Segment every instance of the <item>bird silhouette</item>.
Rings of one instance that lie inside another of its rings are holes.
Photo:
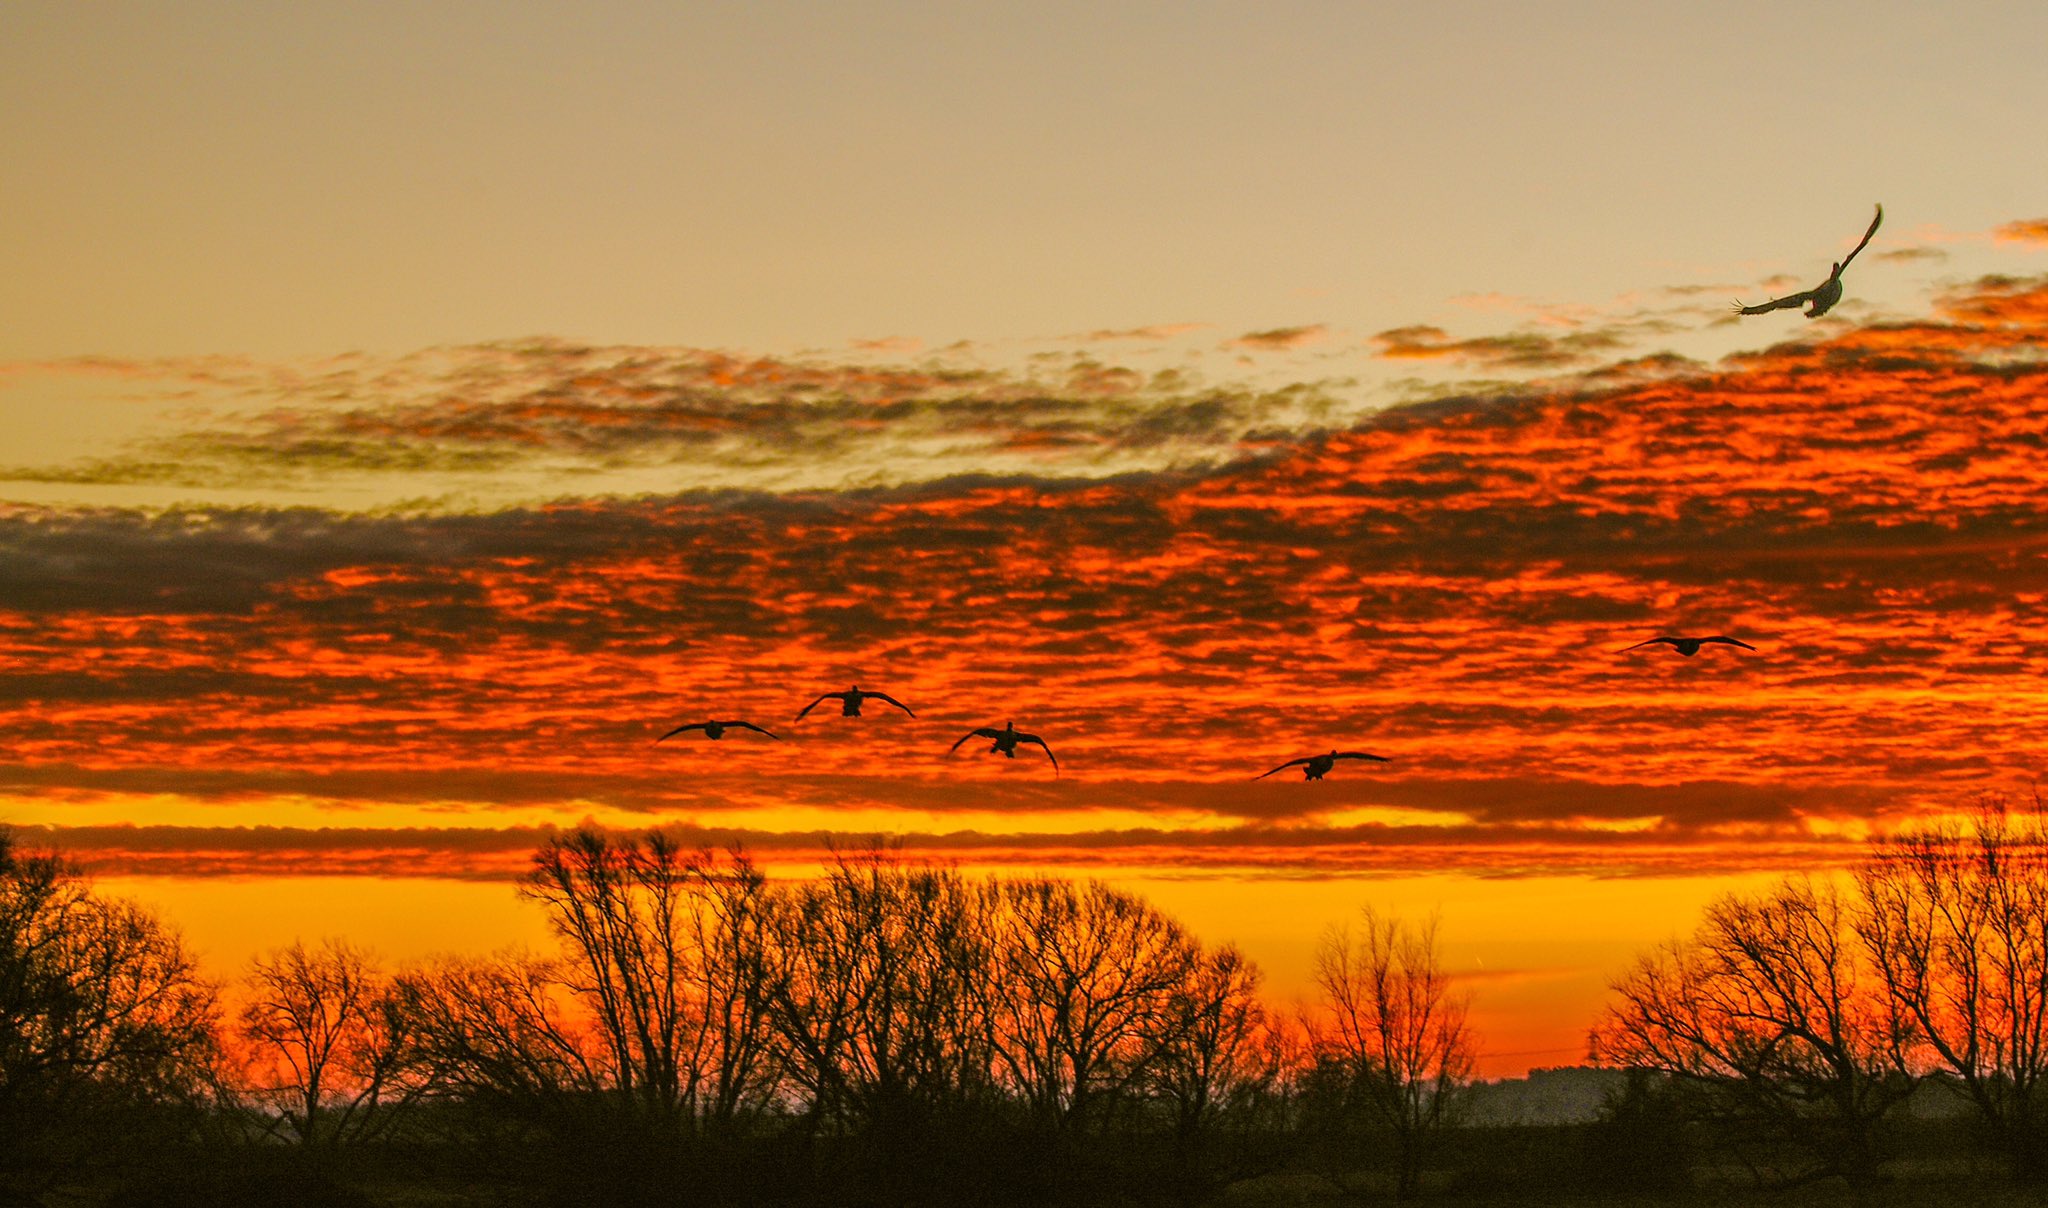
[[[1845,259],[1834,264],[1828,278],[1812,289],[1789,295],[1751,306],[1735,303],[1736,313],[1742,315],[1762,314],[1775,310],[1807,306],[1806,315],[1809,319],[1820,317],[1840,301],[1843,293],[1842,274],[1850,263],[1869,241],[1882,222],[1883,212],[1880,203],[1876,208],[1876,215],[1857,246]]]
[[[708,721],[686,724],[675,728],[655,740],[657,743],[675,735],[694,730],[702,730],[709,739],[716,740],[721,738],[727,729],[740,728],[757,732],[779,741],[779,735],[744,720]]]
[[[1342,759],[1358,759],[1381,762],[1390,762],[1386,757],[1362,752],[1342,752],[1333,750],[1329,753],[1290,760],[1252,779],[1263,779],[1291,766],[1304,765],[1304,780],[1321,780],[1333,767],[1336,761]]]
[[[1726,636],[1717,635],[1704,637],[1659,636],[1634,645],[1618,652],[1626,652],[1657,644],[1668,644],[1684,656],[1691,657],[1698,653],[1704,644],[1725,644],[1751,650],[1757,649],[1748,643]]]
[[[958,739],[949,750],[949,755],[957,751],[962,744],[973,738],[984,737],[994,740],[989,752],[999,752],[1008,758],[1015,758],[1016,747],[1020,743],[1037,744],[1045,751],[1059,776],[1059,765],[1056,757],[1041,737],[1036,735],[1017,731],[1012,720],[1001,730],[990,727],[977,728]]]
[[[853,717],[860,716],[862,703],[870,699],[883,701],[900,709],[914,718],[915,714],[901,702],[883,692],[864,691],[855,685],[842,692],[830,692],[822,694],[798,713],[795,718],[799,721],[819,704],[829,699],[839,699],[842,703],[842,716]]]

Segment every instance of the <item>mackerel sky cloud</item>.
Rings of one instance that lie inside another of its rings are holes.
[[[2030,688],[2048,669],[2048,504],[2035,464],[2048,434],[2048,278],[1997,276],[1952,285],[1918,318],[1778,327],[1784,341],[1709,363],[1594,361],[1600,340],[1453,339],[1423,324],[1381,334],[1379,343],[1541,368],[1554,375],[1400,406],[1359,407],[1327,378],[1274,386],[1074,355],[1021,369],[529,343],[294,366],[172,362],[39,365],[35,374],[117,377],[149,407],[175,394],[184,409],[119,453],[17,465],[11,483],[171,488],[147,507],[18,502],[0,512],[0,789],[12,817],[116,868],[212,875],[288,860],[441,875],[510,876],[538,827],[592,817],[801,852],[883,831],[930,852],[1323,872],[1420,865],[1488,873],[1770,866],[1832,859],[1869,829],[2026,781],[2044,708]],[[223,479],[316,493],[343,479],[379,482],[368,508],[177,500]],[[947,746],[971,728],[1010,721],[1046,736],[1067,772]],[[858,682],[902,697],[918,714],[792,716],[818,693]],[[513,504],[428,498],[420,482],[468,473],[553,493]],[[1333,746],[1389,756],[1313,783],[1258,772]],[[652,742],[673,724],[745,716],[782,734]],[[1738,634],[1759,650],[1619,650],[1661,632]],[[1214,342],[1214,332],[1165,330],[1131,340]]]

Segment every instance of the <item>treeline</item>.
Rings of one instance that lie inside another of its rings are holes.
[[[1657,1074],[1634,1083],[1620,1111],[1649,1126],[1644,1145],[1682,1158],[1686,1146],[1700,1147],[1777,1185],[1837,1176],[1861,1187],[1881,1180],[1916,1118],[1959,1114],[2018,1182],[2048,1184],[2048,834],[2039,801],[2022,817],[1988,804],[1971,820],[1877,840],[1847,882],[1790,878],[1763,895],[1726,897],[1710,907],[1694,935],[1645,955],[1613,985],[1614,998],[1590,1034],[1595,1059]]]
[[[1973,822],[1876,841],[1853,876],[1721,899],[1690,938],[1647,954],[1619,978],[1590,1039],[1597,1060],[1628,1072],[1595,1122],[1550,1128],[1460,1125],[1476,1050],[1463,999],[1441,967],[1434,930],[1367,912],[1325,932],[1315,958],[1315,1001],[1299,1013],[1264,1002],[1258,970],[1233,947],[1207,945],[1141,899],[1094,881],[979,878],[872,850],[841,854],[816,878],[771,881],[742,853],[683,849],[664,834],[563,833],[538,850],[519,890],[543,909],[560,940],[555,952],[452,956],[394,970],[334,939],[265,953],[229,985],[210,983],[172,930],[136,906],[99,895],[58,857],[18,851],[0,830],[0,1202],[369,1204],[380,1185],[434,1183],[440,1199],[545,1204],[1202,1203],[1242,1180],[1264,1178],[1277,1196],[1400,1198],[1443,1192],[1677,1191],[1698,1177],[1784,1184],[1834,1176],[1863,1187],[1915,1161],[1978,1152],[2017,1184],[2048,1185],[2048,840],[2039,821],[1986,808]]]
[[[561,940],[557,953],[448,957],[393,972],[339,940],[266,953],[229,987],[207,984],[173,932],[134,907],[98,897],[56,857],[15,852],[0,834],[0,1194],[28,1201],[57,1189],[99,1188],[115,1202],[274,1200],[283,1185],[298,1202],[365,1203],[351,1185],[392,1170],[559,1203],[885,1203],[1202,1202],[1233,1181],[1304,1162],[1341,1188],[1376,1180],[1411,1195],[1472,1064],[1464,1007],[1439,965],[1433,931],[1372,915],[1325,934],[1317,964],[1324,1002],[1311,1020],[1280,1017],[1261,1002],[1259,971],[1232,946],[1207,946],[1143,900],[1094,881],[974,878],[873,850],[841,854],[818,878],[772,882],[743,854],[685,850],[660,832],[632,835],[586,830],[553,838],[538,851],[519,892],[540,904]]]

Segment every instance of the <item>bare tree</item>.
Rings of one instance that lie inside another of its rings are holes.
[[[1261,973],[1234,945],[1201,952],[1190,966],[1183,984],[1173,992],[1162,1043],[1145,1079],[1145,1093],[1168,1109],[1180,1177],[1191,1184],[1207,1177],[1218,1135],[1235,1123],[1238,1137],[1278,1124],[1272,1109],[1285,1058],[1258,996]],[[1247,1170],[1242,1160],[1231,1167],[1231,1175]]]
[[[6,831],[0,829],[0,1191],[27,1194],[70,1171],[124,1150],[134,1107],[196,1101],[211,1084],[216,1052],[216,996],[175,933],[134,903],[97,896],[79,874],[54,856],[19,855]]]
[[[607,1051],[610,1090],[656,1128],[681,1124],[686,1111],[688,1028],[685,997],[692,975],[678,917],[692,873],[685,854],[661,833],[615,841],[609,834],[588,828],[552,838],[536,853],[531,871],[519,884],[521,894],[544,905],[551,925],[567,946],[571,986],[595,1019],[597,1036]]]
[[[1713,904],[1694,939],[1651,953],[1611,986],[1618,999],[1606,1009],[1590,1036],[1596,1060],[1672,1073],[1703,1089],[1723,1120],[1770,1147],[1795,1144],[1810,1160],[1794,1179],[1839,1174],[1859,1185],[1873,1178],[1884,1155],[1880,1127],[1888,1111],[1911,1092],[1914,1081],[1900,1071],[1909,1033],[1890,1006],[1837,891],[1797,878],[1758,898],[1727,897]]]
[[[1421,1170],[1431,1142],[1450,1121],[1455,1094],[1471,1076],[1474,1044],[1467,1022],[1468,1001],[1453,991],[1438,954],[1435,919],[1415,928],[1365,907],[1358,927],[1336,925],[1327,932],[1315,956],[1315,979],[1321,991],[1320,1016],[1313,1021],[1309,1037],[1317,1059],[1343,1076],[1349,1092],[1360,1100],[1394,1140],[1397,1196],[1410,1199],[1419,1191]]]
[[[882,850],[840,854],[822,879],[796,888],[785,900],[776,947],[783,961],[775,1019],[787,1054],[786,1067],[807,1100],[807,1114],[814,1124],[836,1123],[897,1133],[938,1105],[971,1099],[989,1086],[985,981],[991,955],[979,897],[955,870],[903,866]]]
[[[780,1093],[782,1076],[777,1056],[774,1011],[784,979],[785,959],[775,945],[775,905],[765,877],[745,854],[735,849],[723,862],[708,856],[699,860],[698,884],[689,900],[688,921],[698,976],[693,991],[702,1024],[690,1062],[701,1088],[697,1095],[698,1115],[720,1129],[772,1107]]]
[[[1001,884],[995,895],[1001,907],[995,967],[1003,990],[995,1016],[994,1043],[1000,1070],[1034,1115],[1059,1131],[1083,1129],[1144,1083],[1185,1029],[1196,1022],[1183,997],[1198,962],[1198,949],[1179,925],[1138,898],[1096,882],[1032,879]]]
[[[2016,820],[2000,802],[1986,802],[1970,826],[1932,825],[1877,843],[1857,874],[1865,905],[1858,924],[1893,1006],[1915,1030],[1914,1063],[1954,1078],[1967,1093],[2023,1178],[2036,1182],[2048,1176],[2048,985],[2048,844],[2038,811]]]
[[[375,968],[366,952],[343,941],[330,939],[310,950],[300,942],[258,956],[252,963],[238,1017],[247,1092],[275,1114],[276,1123],[302,1145],[338,1146],[380,1136],[420,1091],[421,1081],[408,1077],[410,1019],[393,996],[390,979]]]
[[[584,1103],[603,1103],[608,1085],[604,1057],[564,1009],[561,971],[556,962],[526,954],[506,953],[484,958],[446,958],[398,974],[392,986],[393,1005],[412,1041],[410,1059],[431,1094],[454,1098],[528,1124],[560,1130]]]
[[[645,1124],[658,1131],[690,1131],[707,1118],[724,1119],[765,1096],[771,997],[765,939],[763,879],[744,856],[736,853],[723,863],[709,851],[687,852],[660,831],[621,837],[588,828],[547,841],[519,890],[542,905],[566,948],[567,983],[590,1014],[605,1057],[604,1085]]]

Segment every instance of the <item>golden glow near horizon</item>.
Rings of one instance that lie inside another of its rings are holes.
[[[1441,908],[1450,959],[1474,990],[1491,1073],[1568,1060],[1607,976],[1725,887],[1853,860],[1870,835],[2031,787],[2048,707],[2048,501],[2032,454],[2048,437],[2048,168],[2032,148],[2048,82],[2028,58],[2048,11],[1951,18],[1931,51],[1917,10],[1881,4],[1853,27],[1779,6],[1625,16],[1583,3],[1498,13],[941,5],[529,8],[364,14],[335,6],[106,8],[33,2],[0,8],[0,190],[11,206],[0,287],[0,820],[160,906],[226,968],[290,938],[345,931],[398,957],[539,936],[508,886],[552,827],[659,827],[795,869],[880,835],[912,857],[1113,878],[1263,963],[1282,998],[1302,989],[1315,936],[1366,899],[1413,916]],[[1888,216],[1830,316],[1732,318],[1727,305],[1813,284],[1878,202]],[[901,696],[918,714],[795,715],[806,701],[854,682]],[[1741,634],[1758,650],[1623,650],[1663,632]],[[1384,755],[1312,782],[1275,764],[1336,748]],[[1050,742],[1010,760],[961,735],[1012,721]],[[679,722],[737,716],[780,734],[653,739]],[[1739,117],[1800,79],[1798,121]]]
[[[1584,1059],[1584,1031],[1605,997],[1607,983],[1640,951],[1688,931],[1702,908],[1718,895],[1759,890],[1775,875],[1640,878],[1540,877],[1503,880],[1454,875],[1302,880],[1224,876],[1161,876],[1138,871],[1100,870],[1101,879],[1141,895],[1186,925],[1204,943],[1235,943],[1262,967],[1264,998],[1274,1010],[1289,1012],[1312,1007],[1314,949],[1328,928],[1351,921],[1366,904],[1418,921],[1435,916],[1446,965],[1471,999],[1483,1077],[1513,1076],[1533,1066],[1574,1064]],[[554,941],[540,912],[503,882],[316,876],[157,877],[101,876],[98,888],[150,905],[179,928],[215,978],[239,977],[253,957],[297,941],[344,935],[393,968],[451,953],[481,953],[516,947],[549,951]],[[965,866],[968,876],[1060,875],[1057,868]],[[764,867],[776,878],[815,875],[815,865],[772,863]]]

